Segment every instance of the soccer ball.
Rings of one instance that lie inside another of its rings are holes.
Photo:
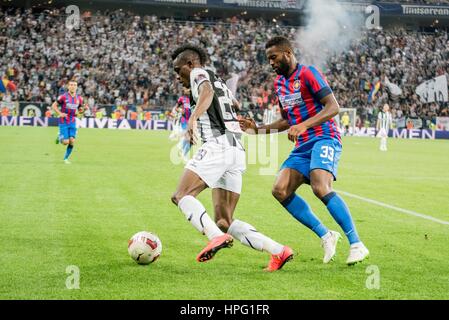
[[[151,263],[155,261],[160,256],[162,249],[162,244],[159,238],[154,234],[150,232],[145,231],[141,231],[132,236],[132,237],[128,242],[128,252],[132,259],[139,264],[146,265]]]

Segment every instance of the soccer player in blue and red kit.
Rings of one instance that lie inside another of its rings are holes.
[[[180,114],[181,112],[180,124],[181,138],[179,147],[182,152],[183,157],[186,158],[191,148],[190,141],[185,139],[185,134],[187,131],[187,125],[191,114],[190,101],[190,89],[184,88],[184,95],[179,98],[177,102],[177,106],[181,109]]]
[[[68,159],[72,152],[77,134],[76,119],[77,112],[83,112],[83,101],[82,97],[76,94],[77,90],[77,80],[70,80],[68,83],[68,92],[65,93],[59,96],[52,106],[53,110],[57,113],[60,118],[59,121],[59,135],[56,143],[61,143],[68,146],[64,157],[64,161],[66,164],[70,164]],[[59,111],[58,105],[62,107]]]
[[[281,167],[272,190],[273,195],[292,216],[311,230],[320,237],[324,253],[323,263],[332,261],[336,251],[337,242],[341,236],[338,232],[330,230],[315,216],[310,207],[295,191],[303,184],[310,184],[314,193],[326,206],[331,215],[344,231],[350,243],[350,251],[346,262],[349,266],[362,261],[369,256],[369,251],[360,240],[349,210],[343,199],[332,189],[332,182],[336,180],[338,164],[342,150],[340,134],[333,117],[339,113],[339,105],[323,75],[314,67],[299,64],[295,58],[293,46],[287,38],[279,36],[268,41],[266,45],[266,56],[272,68],[278,75],[275,80],[274,86],[281,108],[282,118],[270,124],[257,127],[253,119],[240,119],[240,127],[248,133],[259,134],[266,134],[288,130],[288,139],[296,143],[294,149]]]

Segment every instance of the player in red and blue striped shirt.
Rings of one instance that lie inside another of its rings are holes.
[[[77,134],[76,119],[77,113],[83,111],[83,98],[76,94],[77,88],[77,80],[70,80],[68,83],[68,91],[58,97],[57,101],[54,102],[52,106],[53,110],[59,115],[59,135],[56,143],[61,143],[68,146],[64,157],[64,161],[66,164],[70,164],[68,159],[72,152]],[[59,111],[58,104],[61,108]]]
[[[288,130],[288,139],[296,143],[294,149],[281,167],[273,188],[273,195],[297,220],[309,228],[321,238],[324,251],[323,263],[328,263],[333,259],[340,234],[335,231],[328,230],[314,214],[308,204],[294,192],[304,183],[310,184],[314,193],[326,206],[332,216],[345,232],[351,246],[347,264],[351,265],[363,260],[369,255],[369,251],[360,240],[349,210],[343,199],[332,190],[332,182],[337,178],[337,169],[342,149],[340,134],[333,117],[339,113],[339,105],[334,96],[332,91],[323,75],[315,67],[298,64],[295,57],[293,46],[286,37],[275,37],[266,43],[266,56],[271,66],[278,75],[274,83],[274,87],[281,107],[282,119],[267,125],[257,127],[253,119],[240,119],[241,129],[250,133],[269,133]]]
[[[184,95],[179,98],[177,102],[177,106],[181,109],[180,112],[181,115],[180,120],[180,125],[181,137],[179,147],[182,152],[183,158],[184,156],[185,160],[191,148],[190,141],[185,139],[185,134],[187,131],[187,125],[190,118],[191,113],[190,98],[190,89],[184,88],[183,90]]]

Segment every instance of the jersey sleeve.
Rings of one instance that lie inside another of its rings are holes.
[[[311,92],[314,97],[319,101],[328,95],[332,93],[332,91],[327,82],[324,76],[313,66],[309,66],[306,70],[304,75],[306,84],[308,88]]]
[[[61,106],[65,101],[65,95],[60,95],[57,100],[58,104]]]
[[[199,95],[199,94],[198,90],[201,84],[206,81],[210,81],[210,78],[208,72],[203,69],[199,68],[194,68],[191,72],[190,76],[191,86],[192,92],[194,93],[194,97]]]

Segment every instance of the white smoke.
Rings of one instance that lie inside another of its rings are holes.
[[[332,55],[341,53],[348,50],[352,41],[356,39],[360,38],[363,21],[363,16],[344,8],[340,3],[335,0],[309,0],[306,9],[306,16],[307,22],[305,27],[300,30],[296,39],[300,55],[299,58],[301,64],[312,65],[322,69],[326,62]]]

